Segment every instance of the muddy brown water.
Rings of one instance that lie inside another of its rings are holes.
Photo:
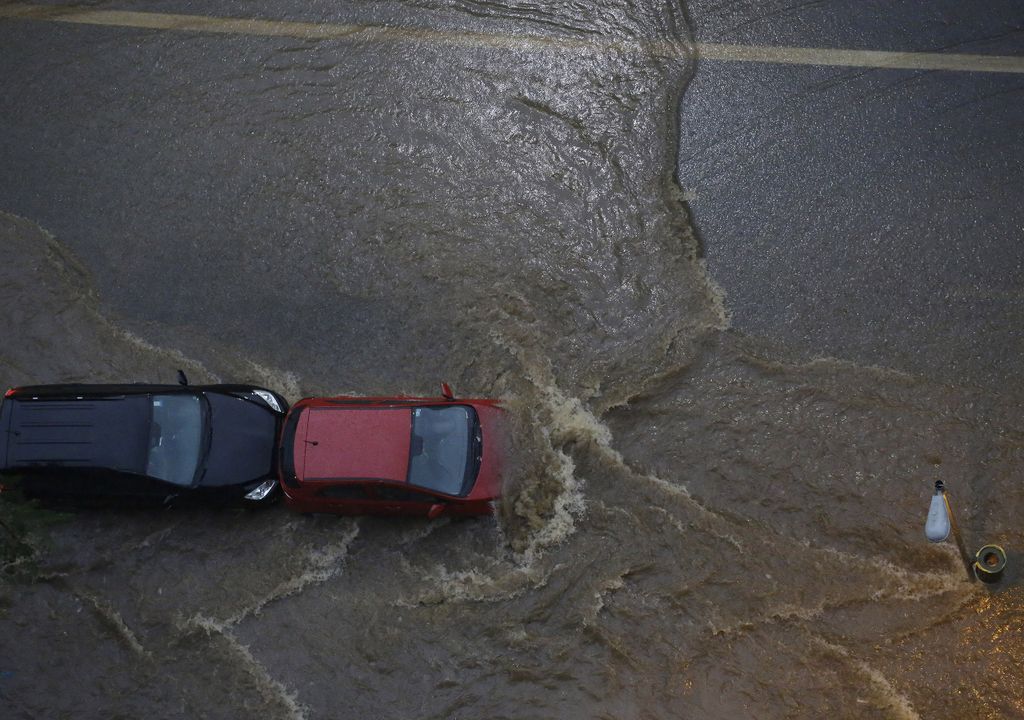
[[[32,218],[0,215],[0,380],[6,383],[171,379],[181,366],[196,380],[256,381],[296,398],[326,392],[434,392],[434,381],[447,378],[459,393],[502,396],[515,419],[515,449],[499,517],[471,522],[302,517],[284,511],[75,512],[35,538],[35,556],[5,569],[0,591],[0,699],[4,717],[559,718],[1004,718],[1024,716],[1024,602],[1015,555],[1021,544],[1023,435],[1018,388],[980,389],[829,358],[796,363],[784,348],[729,330],[727,303],[704,268],[673,173],[676,103],[692,70],[684,14],[672,3],[453,2],[390,4],[454,37],[315,41],[130,32],[127,63],[159,54],[152,93],[86,100],[94,123],[160,124],[163,116],[192,117],[171,136],[153,132],[154,153],[174,147],[182,154],[160,173],[144,168],[131,144],[109,151],[152,183],[189,172],[194,154],[223,153],[238,184],[207,188],[213,198],[154,199],[125,182],[121,220],[83,199],[82,229],[55,234]],[[953,544],[928,545],[922,531],[932,483],[945,481],[971,551],[990,541],[1007,548],[1010,566],[996,587],[969,582]],[[228,44],[235,56],[189,75],[186,57]],[[126,31],[102,29],[94,42],[121,48]],[[161,248],[177,231],[189,236],[180,255]],[[484,46],[467,33],[488,30],[507,40]],[[237,212],[234,223],[215,217],[214,206]],[[523,50],[518,35],[549,38]],[[35,24],[26,33],[69,32]],[[66,71],[89,75],[89,62]]]

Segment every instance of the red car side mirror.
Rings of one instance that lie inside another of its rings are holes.
[[[454,400],[454,396],[452,390],[447,382],[442,382],[441,385],[442,396],[447,400],[451,401]]]
[[[428,512],[428,518],[432,520],[437,518],[441,516],[444,512],[446,508],[444,504],[438,503],[434,503],[430,508]]]

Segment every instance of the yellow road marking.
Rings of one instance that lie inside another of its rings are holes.
[[[79,24],[195,32],[287,37],[302,39],[340,39],[425,41],[444,44],[513,49],[548,48],[552,49],[638,47],[635,43],[594,39],[582,39],[458,31],[444,31],[425,28],[394,26],[303,22],[144,12],[87,9],[71,6],[13,3],[0,6],[0,17]]]
[[[770,63],[917,70],[941,70],[967,72],[1024,73],[1024,57],[969,54],[958,54],[911,52],[896,52],[838,49],[766,46],[748,46],[704,43],[697,46],[699,55],[706,59]]]
[[[596,38],[568,38],[474,32],[456,32],[410,27],[309,22],[93,9],[71,6],[10,3],[0,6],[0,18],[190,32],[287,37],[303,39],[343,39],[420,41],[459,46],[528,50],[535,49],[620,50],[641,49],[637,41]],[[689,50],[708,60],[827,66],[1024,74],[1024,57],[949,53],[892,52],[840,49],[698,43],[695,47],[666,42],[646,45],[646,49],[661,55],[682,56]]]

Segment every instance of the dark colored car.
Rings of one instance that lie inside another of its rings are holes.
[[[282,396],[264,388],[232,384],[189,386],[182,372],[177,385],[44,385],[8,389],[0,408],[0,474],[15,478],[27,496],[71,500],[97,499],[168,502],[179,498],[219,503],[243,500],[250,503],[266,503],[275,500],[278,476],[276,447],[288,406]]]
[[[307,513],[420,515],[434,518],[440,515],[485,515],[494,513],[494,502],[500,495],[505,436],[505,412],[494,399],[455,399],[445,383],[441,398],[385,397],[352,397],[306,398],[297,402],[288,415],[281,443],[281,482],[286,504],[294,510]]]

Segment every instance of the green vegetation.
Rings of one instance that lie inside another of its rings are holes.
[[[9,481],[4,481],[5,489],[0,495],[0,580],[14,578],[33,561],[40,551],[48,543],[48,530],[53,524],[63,521],[67,516],[62,513],[54,512],[41,507],[36,502],[26,500],[18,490],[11,488]]]

